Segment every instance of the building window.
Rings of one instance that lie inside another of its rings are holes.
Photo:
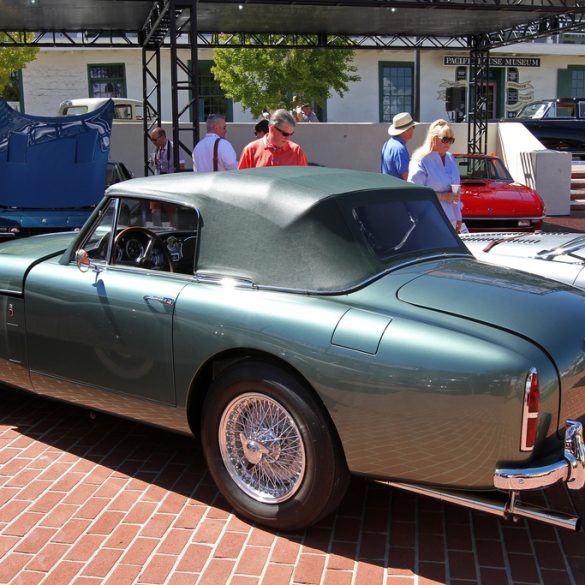
[[[223,91],[211,72],[211,68],[213,65],[213,61],[199,61],[199,74],[198,78],[199,84],[199,96],[200,120],[205,120],[209,114],[221,114],[225,116],[227,121],[232,121],[233,116],[232,103],[225,95]]]
[[[198,80],[199,92],[198,107],[199,121],[203,123],[210,114],[220,114],[226,117],[226,121],[233,122],[233,104],[232,100],[227,98],[225,94],[211,72],[211,67],[215,64],[210,60],[202,60],[198,62]],[[191,113],[191,120],[195,119],[193,113]],[[187,64],[191,69],[191,60]]]
[[[571,91],[570,96],[585,96],[585,69],[575,69],[577,68],[571,70]]]
[[[89,97],[127,97],[126,90],[125,64],[95,64],[88,67]]]
[[[395,114],[402,112],[412,112],[414,103],[413,97],[414,87],[414,64],[401,62],[380,62],[379,67],[380,105],[380,122],[391,122]]]

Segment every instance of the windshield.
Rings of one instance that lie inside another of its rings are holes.
[[[353,208],[352,215],[368,245],[380,262],[391,263],[406,256],[442,252],[461,253],[461,243],[443,214],[439,206],[429,199],[405,201],[386,201],[374,202]]]
[[[518,114],[517,118],[532,118],[536,119],[545,117],[547,110],[552,103],[543,101],[541,102],[534,102],[525,106]]]
[[[512,181],[513,179],[500,159],[493,157],[475,157],[457,156],[456,158],[461,180],[491,180]]]

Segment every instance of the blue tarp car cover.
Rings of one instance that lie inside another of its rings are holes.
[[[112,126],[113,102],[109,101],[102,108],[80,116],[58,117],[41,117],[22,114],[11,108],[4,100],[0,100],[0,207],[60,209],[82,207],[96,204],[103,197]]]

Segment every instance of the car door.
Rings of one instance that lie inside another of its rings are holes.
[[[172,336],[174,306],[181,289],[190,282],[186,275],[134,266],[131,262],[121,264],[110,261],[115,245],[103,245],[104,240],[122,229],[121,225],[112,233],[111,226],[115,215],[115,205],[111,205],[101,219],[100,244],[88,270],[82,273],[75,262],[60,264],[58,259],[35,266],[27,277],[25,289],[29,359],[34,385],[38,391],[58,380],[86,387],[97,388],[166,404],[175,405]]]

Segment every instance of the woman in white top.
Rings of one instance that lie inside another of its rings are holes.
[[[459,194],[453,193],[452,185],[460,185],[460,177],[456,160],[448,151],[455,140],[451,126],[445,120],[439,119],[432,123],[429,128],[423,145],[413,153],[409,167],[408,181],[416,184],[430,187],[435,191],[445,213],[455,229],[459,233],[462,227],[462,207]]]

